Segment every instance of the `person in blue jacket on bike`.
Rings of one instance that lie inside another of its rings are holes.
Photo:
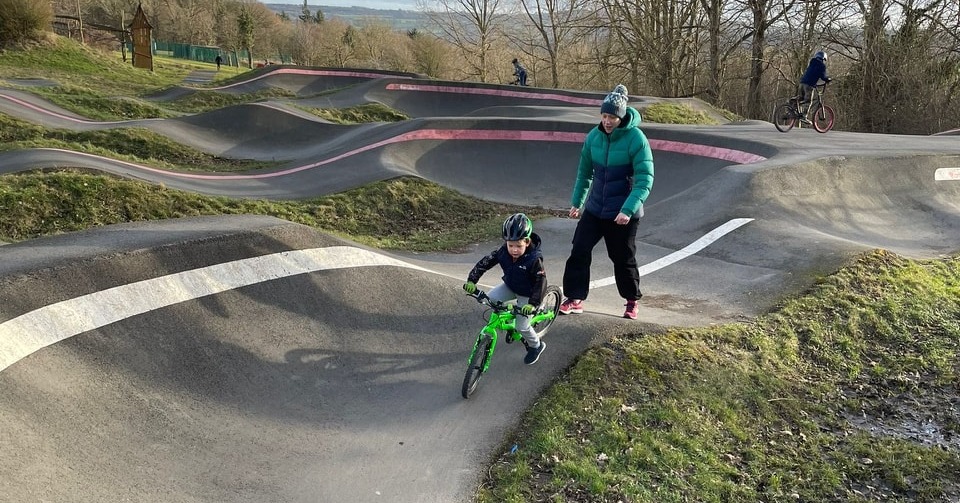
[[[524,360],[525,364],[530,365],[536,363],[545,348],[545,344],[531,325],[529,318],[541,303],[548,285],[540,248],[541,238],[534,232],[531,219],[523,213],[516,213],[507,218],[502,225],[502,237],[505,243],[480,259],[469,273],[463,288],[466,292],[471,294],[477,291],[476,283],[484,273],[496,265],[500,266],[503,272],[503,283],[489,291],[487,295],[492,300],[504,302],[515,299],[522,312],[516,316],[516,329],[523,337],[527,350]]]
[[[523,65],[519,62],[517,58],[513,58],[512,63],[514,66],[514,71],[513,75],[517,78],[516,79],[515,83],[520,86],[527,86],[527,71]]]
[[[820,81],[829,82],[832,80],[827,74],[827,56],[825,52],[821,50],[816,52],[810,61],[807,68],[800,79],[799,92],[800,103],[809,103],[813,90]]]

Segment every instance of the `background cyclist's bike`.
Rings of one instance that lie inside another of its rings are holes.
[[[489,298],[485,292],[479,291],[469,295],[490,308],[486,326],[480,330],[468,360],[469,364],[462,385],[462,396],[467,399],[476,389],[481,376],[486,373],[490,365],[498,339],[501,333],[505,335],[507,343],[523,340],[522,336],[516,329],[516,315],[520,309],[514,304],[496,301]],[[547,287],[546,292],[538,309],[530,318],[531,325],[542,338],[558,316],[562,295],[560,289],[552,285]]]
[[[823,97],[827,83],[823,83],[814,88],[809,104],[799,102],[798,97],[792,97],[781,103],[775,107],[772,121],[777,129],[782,132],[787,132],[799,123],[805,122],[812,125],[817,132],[824,133],[833,128],[835,119],[834,109],[823,102]]]

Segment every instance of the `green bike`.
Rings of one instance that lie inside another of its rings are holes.
[[[483,290],[468,295],[490,308],[486,326],[481,329],[468,360],[469,364],[462,385],[462,396],[466,399],[476,390],[480,377],[488,370],[501,330],[506,336],[506,342],[523,341],[523,337],[516,329],[516,316],[520,310],[515,304],[491,300]],[[544,336],[558,315],[562,297],[560,289],[555,286],[548,286],[540,306],[530,318],[531,325],[540,336]]]

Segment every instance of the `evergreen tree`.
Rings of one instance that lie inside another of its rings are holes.
[[[302,22],[307,23],[313,22],[312,16],[307,4],[307,0],[304,0],[302,10],[302,14],[298,17]]]

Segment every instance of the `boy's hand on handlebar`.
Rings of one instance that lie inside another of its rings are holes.
[[[477,290],[477,287],[475,283],[468,281],[463,285],[463,289],[466,293],[470,294],[474,294]]]
[[[520,310],[521,314],[525,316],[528,316],[534,313],[536,306],[535,306],[531,304],[527,304],[523,306],[522,306]]]

